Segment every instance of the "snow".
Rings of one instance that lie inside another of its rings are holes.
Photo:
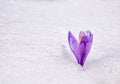
[[[0,84],[119,84],[120,82],[120,53],[119,55],[120,49],[120,37],[119,39],[120,33],[120,0],[0,0]],[[84,68],[78,65],[76,60],[68,45],[67,36],[69,29],[77,38],[80,30],[84,30],[82,31],[91,30],[94,35],[93,44],[91,51],[85,63]]]

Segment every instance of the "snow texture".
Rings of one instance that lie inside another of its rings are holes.
[[[120,8],[120,0],[0,0],[0,84],[120,84],[120,53],[119,55],[120,49]],[[69,29],[78,39],[79,31],[84,30],[82,31],[90,30],[94,35],[92,48],[85,63],[84,67],[81,67],[77,62],[74,56],[69,47],[67,37]]]

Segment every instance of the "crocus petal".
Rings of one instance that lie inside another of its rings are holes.
[[[91,36],[91,32],[89,30],[87,31],[86,32],[86,36],[89,36],[87,37]]]
[[[90,37],[88,37],[89,42],[86,44],[85,53],[85,55],[88,55],[90,51],[92,45],[93,35],[91,33]]]
[[[69,45],[77,60],[78,60],[78,53],[79,55],[78,50],[78,45],[77,41],[71,32],[69,31],[68,35],[68,39]]]
[[[86,31],[86,35],[88,38],[89,42],[92,42],[93,36],[93,35],[90,31]]]
[[[91,47],[92,43],[90,42],[91,43],[87,43],[85,50],[85,55],[87,56],[89,54]]]
[[[80,43],[79,46],[79,54],[78,61],[79,59],[78,63],[82,65],[82,61],[80,60],[83,60],[84,56],[84,50],[85,52],[84,48],[85,50],[85,44],[84,43]]]
[[[80,63],[83,67],[83,65],[87,56],[85,53],[86,51],[85,50],[87,46],[88,38],[89,37],[85,36],[81,39],[81,41],[79,45],[80,49],[79,47],[80,52],[80,56],[81,58]],[[81,48],[81,46],[82,46],[82,47]]]
[[[81,65],[83,66],[87,57],[89,53],[91,48],[93,35],[90,33],[89,33],[88,37],[87,35],[82,38],[80,45],[81,47],[82,42],[84,44],[85,48],[84,49],[84,53],[83,51],[82,53],[80,49],[81,57]]]
[[[80,64],[83,66],[89,53],[91,48],[91,43],[87,43],[85,47],[83,52],[81,54],[81,60]]]

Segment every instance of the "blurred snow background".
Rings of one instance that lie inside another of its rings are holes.
[[[120,82],[120,41],[120,1],[118,0],[0,0],[0,84],[119,84]],[[91,30],[94,35],[93,45],[90,53],[83,68],[79,65],[78,65],[73,54],[70,50],[68,44],[67,38],[67,34],[70,29],[77,39],[80,30]]]

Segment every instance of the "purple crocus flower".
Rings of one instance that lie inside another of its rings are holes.
[[[79,34],[79,37],[78,42],[70,31],[69,31],[68,35],[68,39],[69,45],[77,60],[78,64],[82,65],[83,67],[84,64],[88,54],[89,54],[91,47],[93,38],[93,34],[89,31],[85,31],[87,32],[85,34],[82,30]]]

